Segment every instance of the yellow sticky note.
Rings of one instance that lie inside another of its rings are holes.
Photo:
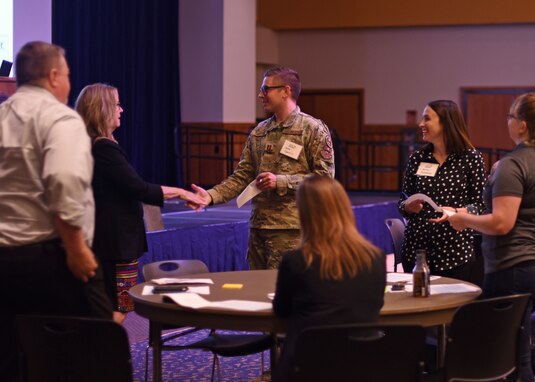
[[[227,289],[241,289],[243,286],[243,284],[231,284],[227,283],[222,285],[222,288]]]

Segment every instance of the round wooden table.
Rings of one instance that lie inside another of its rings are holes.
[[[142,294],[146,285],[155,285],[149,281],[133,287],[130,292],[134,300],[136,313],[151,320],[151,337],[153,341],[153,381],[161,381],[161,328],[169,325],[178,327],[187,326],[234,330],[270,332],[271,333],[284,333],[286,329],[285,321],[275,316],[271,309],[252,312],[217,308],[185,309],[172,302],[164,301],[163,295]],[[428,327],[439,326],[439,363],[442,363],[445,340],[445,325],[449,324],[457,308],[477,298],[482,291],[478,288],[475,292],[432,295],[426,298],[413,297],[411,293],[405,291],[385,293],[384,305],[380,313],[380,323],[389,324],[410,324]],[[244,271],[224,272],[189,275],[182,278],[209,278],[214,282],[210,286],[210,295],[201,296],[209,301],[242,300],[270,302],[268,294],[274,292],[277,274],[277,270],[260,270],[258,271]],[[446,284],[461,283],[476,286],[459,280],[441,277],[431,284]],[[223,288],[223,284],[242,284],[241,289],[231,289]],[[272,363],[276,355],[272,350]]]

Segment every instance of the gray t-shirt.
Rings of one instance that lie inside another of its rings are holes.
[[[490,178],[483,194],[484,202],[488,210],[492,211],[492,198],[499,196],[517,196],[522,198],[516,222],[513,228],[508,234],[499,236],[483,235],[483,242],[482,247],[485,258],[485,273],[490,273],[509,268],[526,261],[535,261],[535,146],[520,144],[509,154],[501,159],[495,172]]]

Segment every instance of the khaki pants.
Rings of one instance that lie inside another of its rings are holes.
[[[278,269],[281,259],[283,253],[290,250],[296,249],[299,243],[300,237],[300,231],[297,229],[250,229],[247,256],[251,270],[270,269]]]

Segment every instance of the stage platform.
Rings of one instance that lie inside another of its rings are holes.
[[[140,258],[140,267],[146,263],[169,259],[199,259],[206,263],[211,272],[249,269],[246,258],[248,235],[248,222],[250,214],[250,202],[238,209],[234,200],[228,203],[208,208],[201,212],[195,212],[186,207],[183,202],[175,201],[166,202],[162,210],[162,214],[165,230],[161,231],[149,232],[147,236],[149,251]],[[351,193],[350,195],[358,227],[361,233],[386,253],[392,253],[392,245],[390,237],[384,222],[386,218],[401,217],[397,208],[398,194],[363,194]]]

